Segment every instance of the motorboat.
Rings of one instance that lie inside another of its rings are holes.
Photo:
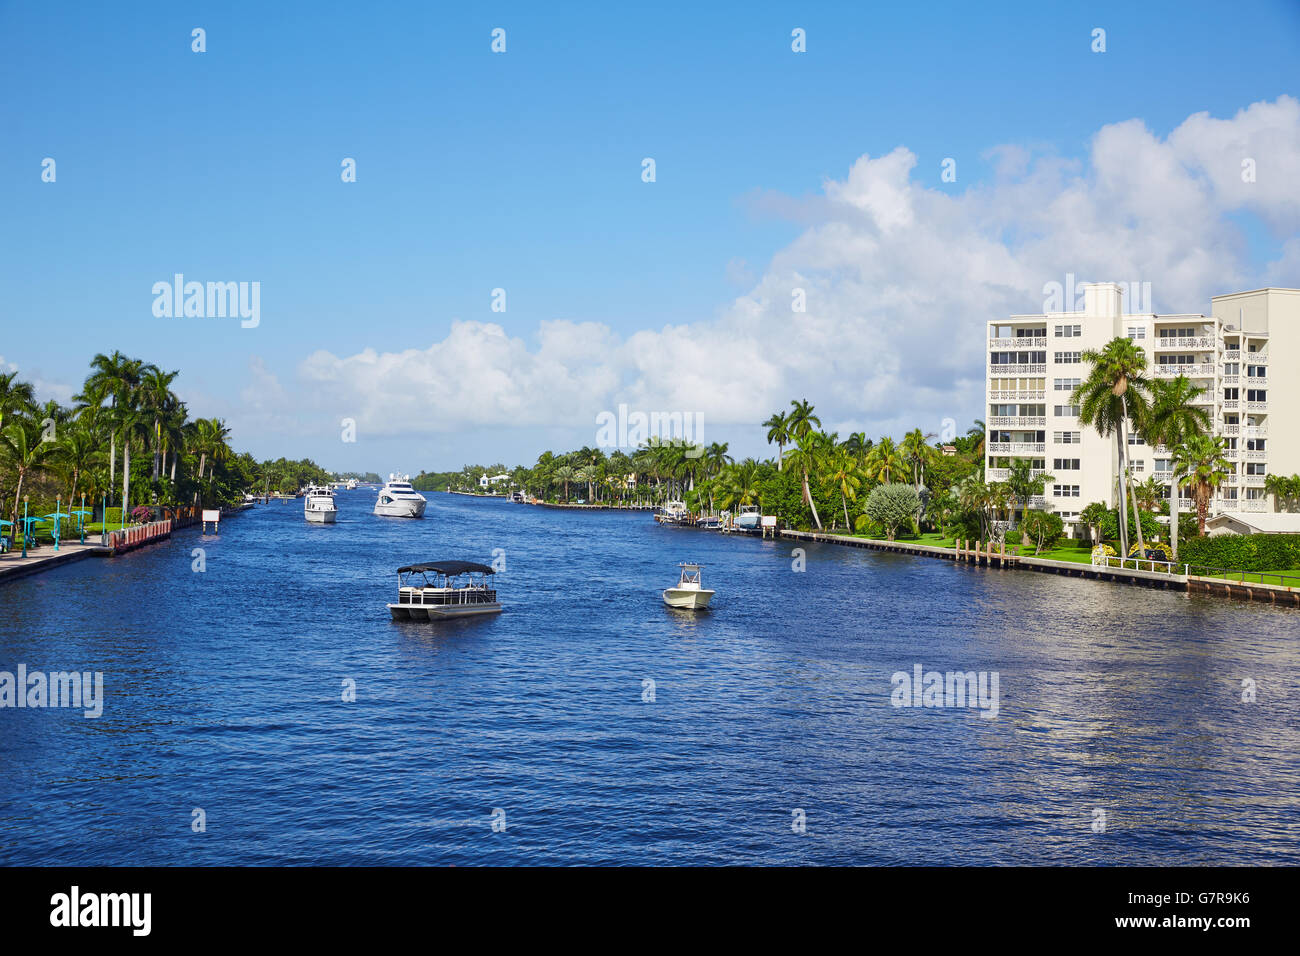
[[[698,610],[707,608],[715,592],[709,589],[703,589],[701,582],[701,565],[697,563],[681,563],[679,581],[677,585],[662,592],[664,603],[673,608]]]
[[[358,482],[356,478],[351,478],[347,480],[345,488],[350,491],[358,489]]]
[[[373,514],[382,516],[422,518],[427,504],[426,499],[410,485],[409,475],[400,475],[390,474],[388,481],[379,491]]]
[[[677,524],[686,520],[688,513],[685,503],[678,500],[671,500],[664,503],[654,514],[655,521],[664,524]]]
[[[438,561],[406,566],[398,569],[398,601],[387,605],[393,620],[425,621],[497,613],[502,611],[495,586],[489,584],[488,578],[495,573],[493,567],[465,561]]]
[[[319,523],[335,523],[337,515],[337,509],[334,498],[333,490],[328,486],[309,485],[305,493],[304,514],[307,521]]]
[[[524,493],[520,491],[515,491],[510,495],[510,500],[514,503],[524,503],[526,499]]]
[[[744,530],[753,530],[759,527],[761,515],[760,509],[754,505],[741,505],[735,518],[734,524],[736,528]]]

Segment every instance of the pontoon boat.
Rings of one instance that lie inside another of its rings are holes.
[[[398,603],[387,604],[393,620],[408,620],[423,621],[502,612],[502,606],[497,600],[497,590],[488,584],[488,576],[494,575],[494,569],[485,565],[462,561],[439,561],[398,568]],[[468,583],[460,582],[464,576]]]

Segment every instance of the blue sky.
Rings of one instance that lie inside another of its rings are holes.
[[[80,382],[91,354],[116,348],[183,372],[177,384],[196,414],[221,414],[235,427],[235,444],[259,454],[310,455],[329,467],[419,470],[477,460],[527,461],[549,445],[592,443],[592,410],[695,394],[718,439],[747,454],[762,451],[749,405],[683,382],[659,389],[675,364],[609,367],[569,345],[553,361],[592,373],[575,375],[573,409],[478,418],[461,407],[480,405],[508,364],[429,395],[434,426],[402,407],[403,429],[389,428],[349,374],[302,381],[302,362],[319,349],[335,358],[428,349],[447,339],[454,321],[497,324],[537,375],[541,323],[570,322],[577,338],[625,349],[638,333],[696,324],[723,362],[739,362],[716,327],[801,248],[801,238],[828,223],[817,202],[863,156],[879,158],[902,146],[915,158],[908,177],[925,196],[977,194],[997,183],[994,148],[1007,145],[1069,164],[1086,179],[1099,129],[1136,118],[1159,140],[1202,111],[1219,120],[1299,92],[1300,3],[1244,3],[943,5],[788,4],[498,5],[470,11],[426,4],[0,4],[0,356],[54,394]],[[841,356],[819,376],[805,367],[765,369],[763,398],[810,397],[836,425],[886,431],[905,423],[909,409],[872,400],[860,381],[882,370]],[[154,318],[151,285],[178,272],[198,281],[260,281],[263,314],[256,330],[222,319]],[[1234,234],[1236,260],[1222,281],[1287,271],[1288,214],[1271,220],[1255,205],[1216,203],[1210,212]],[[977,391],[923,382],[913,415],[978,416]],[[1208,309],[1208,300],[1159,293],[1165,269],[1137,254],[1116,264],[1157,280],[1157,307]],[[335,419],[361,406],[361,442],[341,445]],[[955,356],[949,378],[980,375],[977,347]],[[826,321],[844,323],[859,312],[840,298]],[[999,225],[1013,256],[1023,251],[1014,223]],[[940,161],[957,159],[958,182],[940,183]],[[874,302],[870,275],[842,281]],[[356,158],[357,183],[340,182],[342,158]],[[807,30],[807,53],[790,51],[792,28]],[[493,27],[506,29],[507,53],[490,52]],[[191,28],[206,29],[207,52],[191,52]],[[57,182],[41,182],[42,158],[57,160]],[[1106,53],[1090,51],[1093,28],[1106,29]],[[491,291],[506,289],[507,312],[491,312]],[[642,158],[655,158],[657,181],[641,182]],[[430,352],[427,364],[458,363],[449,349]],[[517,401],[536,410],[540,400],[525,390]],[[754,337],[779,352],[782,339]],[[1035,293],[1017,311],[1037,310]],[[910,299],[903,285],[885,297]]]

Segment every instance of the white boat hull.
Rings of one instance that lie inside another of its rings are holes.
[[[735,519],[735,524],[737,528],[748,530],[752,530],[759,527],[760,516],[757,514],[742,514]]]
[[[309,510],[305,512],[305,517],[308,522],[319,523],[336,523],[337,508],[332,510]]]
[[[374,508],[374,515],[396,517],[419,518],[423,516],[427,502],[423,500],[395,500],[387,503],[377,502]]]
[[[707,608],[715,592],[708,589],[686,588],[671,588],[663,591],[663,600],[666,605],[674,608],[695,610]]]

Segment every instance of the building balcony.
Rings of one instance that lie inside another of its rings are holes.
[[[1244,404],[1248,411],[1267,411],[1267,401],[1249,401]]]
[[[988,444],[988,450],[990,454],[1043,454],[1045,450],[1045,443],[1019,442],[994,442]]]
[[[1026,375],[1030,374],[1039,375],[1046,374],[1046,364],[989,364],[988,369],[990,375]]]
[[[1268,512],[1268,502],[1264,499],[1241,499],[1224,505],[1234,505],[1236,510],[1246,512]],[[1233,507],[1225,507],[1225,510],[1233,510]]]
[[[1251,450],[1247,449],[1244,453],[1246,460],[1253,461],[1265,461],[1267,458],[1267,452],[1262,450]]]
[[[1239,406],[1239,400],[1233,399],[1225,399],[1222,403],[1222,408],[1227,411],[1237,410]]]
[[[1019,391],[988,391],[989,403],[997,403],[1019,401],[1045,401],[1045,390],[1021,390]]]
[[[1248,487],[1262,487],[1266,480],[1264,475],[1243,475],[1241,483]]]
[[[999,482],[1006,481],[1009,476],[1009,469],[1003,468],[986,468],[986,480],[990,482]],[[1047,473],[1044,469],[1035,469],[1031,471],[1031,477],[1037,477]]]
[[[1157,337],[1151,340],[1155,351],[1206,350],[1217,349],[1217,340],[1212,336],[1182,337]]]
[[[1045,348],[1049,338],[1045,336],[1026,336],[1002,338],[990,337],[988,341],[990,349],[1020,349]]]
[[[1237,461],[1240,457],[1240,453],[1239,449],[1225,448],[1222,453],[1224,458],[1230,461]]]
[[[1255,437],[1266,437],[1268,433],[1268,429],[1267,425],[1261,424],[1256,425],[1250,425],[1244,426],[1243,434],[1248,438]]]
[[[993,416],[988,419],[987,427],[992,428],[1044,427],[1046,423],[1046,418],[1042,416],[1038,417]]]
[[[1181,374],[1191,378],[1213,378],[1217,367],[1211,363],[1201,363],[1199,364],[1157,364],[1153,367],[1155,376],[1162,378],[1171,378]]]
[[[1232,362],[1233,361],[1239,361],[1241,356],[1240,349],[1234,348],[1229,348],[1224,351],[1223,355],[1224,361]]]
[[[1260,375],[1250,376],[1240,376],[1240,384],[1248,388],[1258,388],[1267,387],[1268,383],[1268,376],[1264,375]]]

